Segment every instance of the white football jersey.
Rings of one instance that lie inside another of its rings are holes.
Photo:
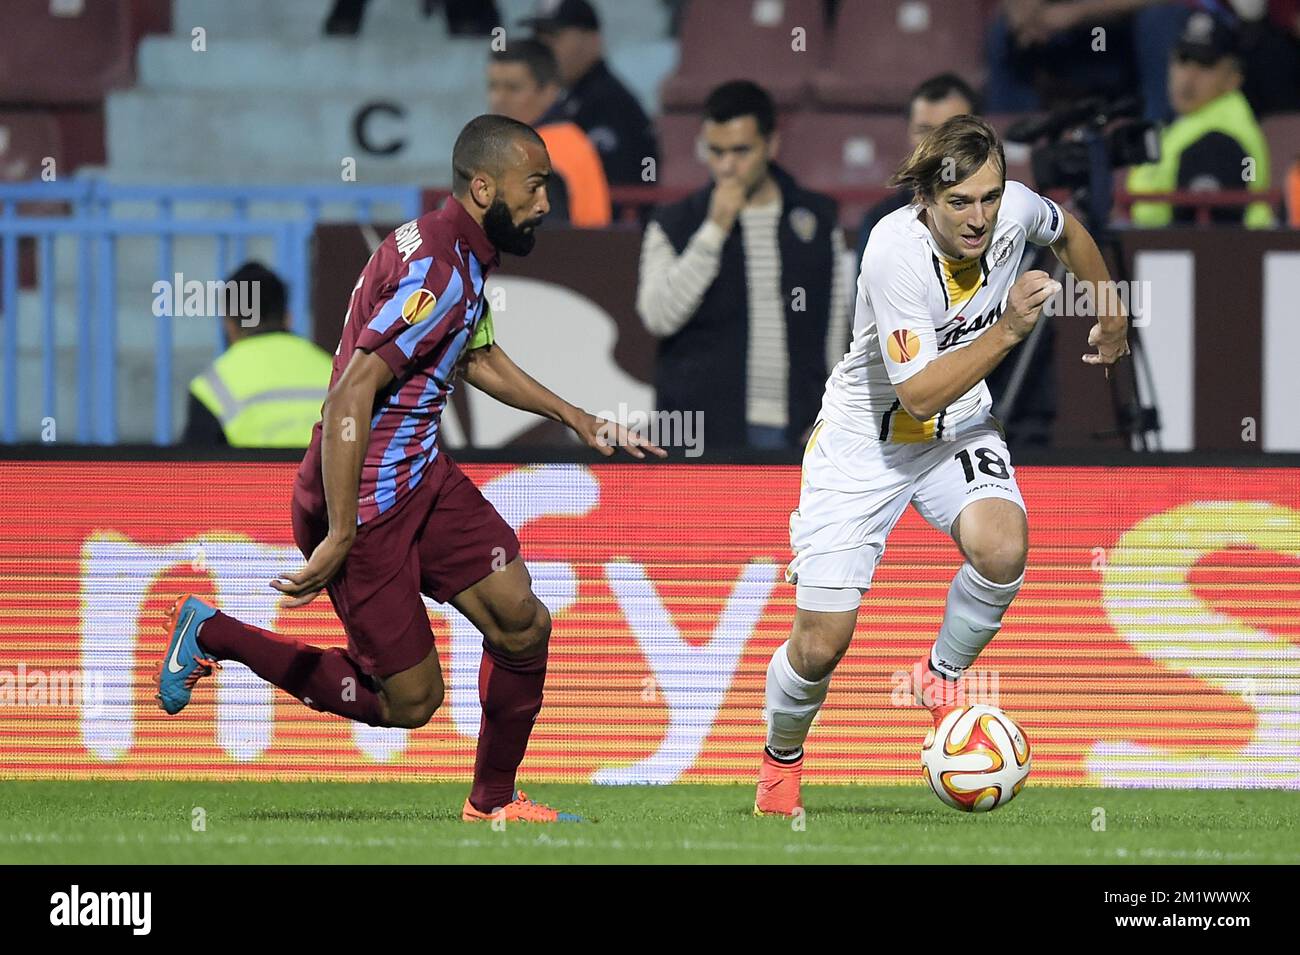
[[[954,261],[946,258],[919,217],[920,207],[912,204],[887,215],[872,230],[859,274],[852,346],[833,370],[824,393],[821,417],[839,426],[883,441],[916,442],[955,436],[962,424],[985,420],[992,405],[989,390],[983,380],[928,421],[917,422],[902,408],[894,389],[947,350],[967,346],[1000,317],[1018,273],[1026,241],[1048,246],[1061,236],[1065,217],[1057,204],[1015,181],[1007,181],[991,242],[982,258]]]

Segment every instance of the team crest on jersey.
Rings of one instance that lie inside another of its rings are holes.
[[[989,251],[988,258],[991,268],[996,268],[1005,264],[1009,257],[1014,244],[1014,240],[1010,235],[1006,235],[993,244]]]
[[[887,349],[891,360],[896,363],[905,363],[916,356],[920,348],[920,341],[918,336],[910,330],[902,329],[891,333],[887,340]]]
[[[425,288],[421,288],[410,294],[403,303],[401,311],[401,318],[409,325],[414,325],[428,318],[433,312],[437,299],[433,292]]]
[[[796,207],[790,211],[788,218],[791,229],[799,239],[805,243],[811,242],[816,234],[817,224],[816,217],[812,211],[803,207]]]

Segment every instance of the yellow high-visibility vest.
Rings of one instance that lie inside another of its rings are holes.
[[[332,372],[332,356],[311,342],[287,332],[264,332],[239,340],[190,383],[190,392],[220,421],[229,444],[236,447],[308,447],[327,392]]]
[[[1181,153],[1212,131],[1222,133],[1234,139],[1253,162],[1249,170],[1243,169],[1243,179],[1249,191],[1258,192],[1267,191],[1270,182],[1269,153],[1267,142],[1245,97],[1238,91],[1231,91],[1214,99],[1195,112],[1180,117],[1162,131],[1160,144],[1161,154],[1159,162],[1133,167],[1127,176],[1127,189],[1132,194],[1176,191]],[[1170,225],[1174,219],[1171,203],[1137,202],[1132,206],[1131,221],[1136,227],[1157,228]],[[1243,223],[1249,228],[1265,228],[1274,225],[1273,213],[1265,202],[1254,202],[1247,206]]]

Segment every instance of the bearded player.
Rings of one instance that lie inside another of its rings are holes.
[[[1047,245],[1082,283],[1109,282],[1109,274],[1096,244],[1080,223],[1050,200],[1005,177],[1004,149],[992,127],[965,114],[946,121],[917,147],[890,182],[913,189],[914,203],[885,217],[873,230],[861,265],[852,345],[827,382],[820,417],[804,452],[800,502],[791,517],[792,558],[786,578],[796,585],[796,614],[790,639],[771,658],[766,685],[767,741],[760,768],[755,813],[790,815],[801,807],[800,783],[806,734],[825,698],[832,673],[853,637],[861,596],[868,590],[888,535],[910,502],[934,528],[952,537],[964,559],[949,589],[942,625],[929,656],[912,667],[912,691],[938,722],[958,700],[959,679],[1000,628],[1003,615],[1023,582],[1028,539],[1025,508],[985,379],[1034,326],[1045,303],[1061,286],[1037,269],[1016,278],[1027,244]],[[1109,365],[1127,353],[1127,316],[1101,311],[1110,297],[1095,295],[1100,312],[1087,340],[1098,352],[1083,356],[1087,363]]]
[[[503,252],[526,256],[549,206],[546,189],[552,173],[546,148],[532,128],[502,116],[483,115],[467,124],[453,146],[454,193],[443,209],[410,221],[389,235],[367,263],[353,291],[322,416],[298,473],[292,507],[293,536],[308,563],[270,584],[285,595],[284,607],[302,606],[326,590],[348,634],[348,649],[321,649],[242,623],[189,594],[176,599],[169,616],[169,643],[160,668],[158,700],[173,715],[188,704],[193,686],[223,660],[236,660],[314,709],[375,726],[416,728],[425,725],[444,700],[444,682],[422,593],[455,607],[484,634],[479,686],[482,714],[472,788],[461,813],[464,820],[574,821],[577,817],[534,802],[515,790],[515,776],[542,701],[551,619],[534,593],[515,533],[438,445],[440,416],[459,371],[467,382],[506,404],[564,423],[588,445],[611,455],[615,443],[637,458],[663,450],[564,401],[520,370],[496,342],[483,284]]]

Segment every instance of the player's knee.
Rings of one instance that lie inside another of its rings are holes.
[[[498,619],[496,629],[484,635],[494,646],[512,655],[530,656],[543,651],[547,647],[552,627],[551,615],[545,605],[532,594],[515,607],[512,612]]]
[[[533,616],[528,626],[514,636],[512,652],[526,655],[533,655],[542,651],[547,647],[552,627],[551,617],[548,610],[542,602],[534,597],[532,601],[534,609]]]
[[[532,627],[532,635],[535,646],[539,649],[548,644],[552,629],[552,619],[548,609],[541,601],[535,600],[537,610]]]
[[[426,693],[417,698],[389,700],[388,707],[388,722],[391,726],[410,729],[420,728],[426,725],[441,706],[444,700],[445,691],[442,685],[429,687]]]
[[[815,627],[797,627],[791,639],[790,658],[791,664],[799,675],[808,680],[821,680],[832,672],[846,651],[852,635],[851,630],[846,638],[837,628]]]
[[[975,571],[987,580],[1001,584],[1010,583],[1018,579],[1024,571],[1027,557],[1027,548],[1024,541],[1014,536],[1003,536],[996,539],[975,541],[974,546],[967,546],[967,556]]]
[[[830,641],[813,641],[804,645],[797,653],[792,663],[795,669],[804,679],[816,681],[822,679],[834,670],[845,651]]]
[[[416,729],[428,725],[441,702],[423,701],[416,703],[400,704],[395,708],[390,708],[389,724],[394,727],[410,729]]]

